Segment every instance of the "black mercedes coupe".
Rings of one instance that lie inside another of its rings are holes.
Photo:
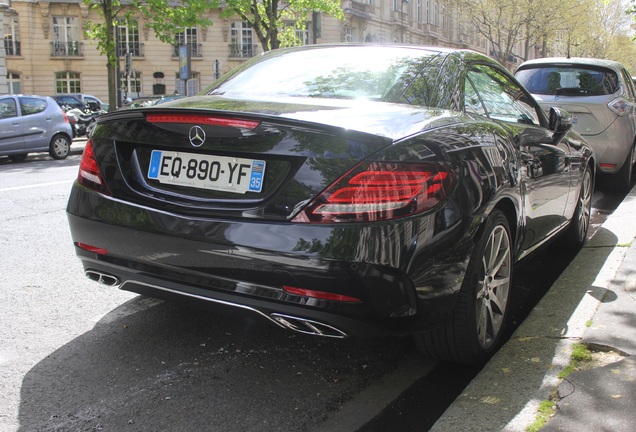
[[[272,51],[227,74],[198,95],[146,108],[117,111],[100,116],[82,157],[79,174],[70,194],[67,210],[74,246],[89,279],[153,297],[238,308],[254,312],[277,326],[319,336],[412,335],[425,356],[460,363],[483,363],[499,347],[513,293],[511,281],[514,265],[559,236],[568,248],[582,248],[588,230],[595,173],[594,153],[572,129],[572,116],[553,107],[547,116],[530,95],[501,64],[473,51],[390,45],[315,45]]]

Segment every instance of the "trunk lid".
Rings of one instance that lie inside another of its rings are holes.
[[[244,101],[216,96],[206,96],[184,99],[152,108],[114,112],[101,116],[92,138],[93,150],[108,187],[114,197],[184,215],[206,217],[243,217],[288,220],[306,203],[359,162],[393,143],[397,139],[428,128],[437,119],[423,109],[393,104],[346,101],[331,101],[324,103],[301,104],[265,101]]]

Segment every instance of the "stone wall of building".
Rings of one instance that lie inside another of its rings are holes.
[[[97,42],[87,38],[84,32],[88,21],[99,22],[101,16],[95,11],[91,11],[81,3],[58,0],[43,2],[35,0],[12,0],[11,7],[19,19],[20,54],[6,56],[6,68],[19,82],[20,92],[25,93],[51,95],[56,93],[56,73],[71,72],[80,75],[81,92],[95,95],[104,100],[108,100],[106,58],[97,50]],[[355,42],[360,43],[401,43],[425,45],[442,45],[486,51],[485,42],[474,37],[471,41],[459,30],[460,26],[451,13],[446,14],[442,25],[433,25],[429,16],[423,17],[420,8],[424,1],[403,3],[398,0],[343,0],[342,5],[346,18],[341,20],[322,14],[319,34],[312,35],[308,40],[323,43]],[[214,25],[204,29],[197,29],[198,55],[192,57],[191,68],[195,80],[190,82],[193,91],[199,91],[215,81],[215,63],[221,73],[227,72],[254,56],[262,53],[263,49],[254,34],[250,48],[237,53],[232,47],[231,25],[240,26],[240,21],[220,17],[220,10],[210,10],[209,17]],[[132,57],[132,67],[140,80],[140,91],[127,95],[133,97],[154,94],[155,84],[163,84],[168,95],[186,87],[178,78],[179,59],[173,46],[161,42],[140,17],[139,22],[139,41],[141,52]],[[53,52],[54,36],[53,17],[77,17],[79,24],[79,55],[61,56]],[[123,58],[120,63],[123,70]]]

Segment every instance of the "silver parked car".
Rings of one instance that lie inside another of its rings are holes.
[[[0,99],[0,156],[8,156],[14,161],[23,161],[30,152],[48,152],[53,159],[65,159],[69,154],[72,141],[72,129],[64,112],[52,98],[44,96],[16,95],[2,95]]]
[[[628,191],[631,186],[634,165],[636,161],[635,148],[636,126],[636,93],[631,75],[621,63],[607,60],[584,58],[545,58],[524,62],[517,70],[516,77],[535,97],[544,110],[548,111],[552,107],[561,108],[573,115],[574,129],[583,136],[592,147],[597,155],[598,173],[608,175],[608,186],[613,190]]]

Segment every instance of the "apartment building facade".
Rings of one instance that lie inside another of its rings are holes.
[[[4,44],[0,44],[0,94],[2,94],[4,89],[7,89],[6,76],[7,76],[6,61],[6,54]],[[0,0],[0,28],[4,28],[5,15],[9,15],[8,11],[9,9],[9,0]]]
[[[50,95],[62,93],[89,93],[107,101],[106,59],[98,51],[96,41],[88,39],[85,34],[87,22],[101,20],[100,15],[78,0],[1,0],[6,6],[3,11],[4,47],[6,73],[0,70],[7,83],[0,83],[0,93],[14,93]],[[213,26],[185,28],[175,35],[177,42],[173,45],[161,42],[148,27],[141,16],[131,22],[117,22],[116,37],[121,66],[118,86],[122,92],[120,98],[167,94],[195,94],[210,84],[219,76],[255,56],[261,54],[263,50],[249,25],[239,19],[220,18],[221,8],[208,11]],[[329,16],[314,14],[304,29],[294,29],[299,43],[398,43],[468,48],[487,53],[487,42],[465,25],[444,1],[422,0],[341,0],[346,19],[339,20]],[[180,46],[189,46],[191,78],[187,80],[180,79]],[[130,62],[126,68],[126,54]]]

